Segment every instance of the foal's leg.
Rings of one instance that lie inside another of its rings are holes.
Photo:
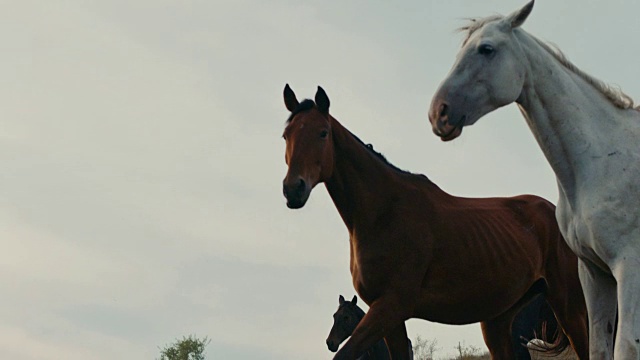
[[[392,360],[410,360],[409,347],[409,342],[407,336],[406,327],[404,321],[400,325],[395,328],[385,336],[385,341],[389,350]]]
[[[401,325],[410,315],[406,310],[411,307],[390,297],[379,299],[372,303],[370,308],[358,325],[349,339],[333,358],[335,360],[351,360],[355,359],[362,354],[379,340],[388,335],[393,339],[392,344],[395,344],[397,334],[392,334],[392,331]]]
[[[590,359],[595,360],[610,360],[613,356],[613,332],[616,322],[617,299],[616,290],[616,281],[611,275],[606,273],[594,264],[586,260],[579,259],[579,274],[584,294],[588,312],[589,320],[589,339]]]
[[[481,327],[485,343],[487,346],[491,355],[491,359],[496,360],[512,360],[516,358],[511,339],[511,324],[515,315],[513,311],[508,311],[493,319],[481,322]]]
[[[614,358],[624,360],[629,359],[636,360],[640,359],[640,303],[638,298],[640,295],[640,258],[633,256],[633,251],[628,251],[626,257],[621,264],[615,267],[614,274],[618,282],[618,302],[619,306],[618,313],[619,318],[615,344],[615,354]]]

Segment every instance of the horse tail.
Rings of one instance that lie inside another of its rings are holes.
[[[570,342],[562,330],[558,330],[554,335],[556,336],[551,343],[546,340],[548,339],[535,339],[531,341],[527,344],[527,348],[534,351],[543,353],[547,354],[551,356],[557,356],[564,352],[570,345]],[[543,335],[542,337],[547,337]]]
[[[557,320],[553,312],[545,300],[540,316],[542,321],[540,335],[534,333],[536,339],[539,339],[543,341],[531,341],[527,347],[531,350],[548,354],[552,356],[556,356],[562,353],[571,345],[568,338],[562,329],[558,324]]]

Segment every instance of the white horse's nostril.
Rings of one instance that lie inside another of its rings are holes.
[[[439,108],[439,118],[441,119],[447,117],[448,113],[449,107],[446,103],[442,103]]]

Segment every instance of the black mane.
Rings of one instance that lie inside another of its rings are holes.
[[[383,162],[395,170],[405,174],[413,174],[413,173],[403,170],[397,167],[388,161],[384,155],[374,150],[373,145],[364,143],[361,139],[351,132],[347,130],[351,135],[355,139],[371,152],[374,155]],[[294,117],[298,114],[302,112],[307,111],[315,107],[316,105],[314,101],[309,99],[306,99],[301,102],[298,105],[291,113],[285,123],[290,124]]]
[[[412,173],[401,169],[389,162],[383,154],[376,151],[371,143],[367,144],[365,143],[358,137],[354,134],[349,131],[350,135],[355,139],[364,146],[374,155],[383,162],[395,170],[406,174],[414,174]]]

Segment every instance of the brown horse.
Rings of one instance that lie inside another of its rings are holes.
[[[486,344],[494,359],[514,359],[510,330],[514,315],[537,294],[544,293],[560,325],[581,360],[588,357],[587,313],[577,270],[577,259],[560,235],[553,205],[540,197],[525,195],[508,198],[465,198],[453,196],[443,191],[426,177],[399,170],[341,125],[329,112],[329,98],[319,86],[314,100],[299,102],[288,84],[284,90],[285,105],[291,113],[285,129],[287,174],[283,182],[283,190],[289,209],[303,208],[315,184],[324,183],[349,232],[351,255],[350,268],[355,289],[370,308],[349,339],[333,359],[355,359],[383,336],[393,359],[409,359],[405,319],[417,318],[448,324],[466,324],[480,322]]]

